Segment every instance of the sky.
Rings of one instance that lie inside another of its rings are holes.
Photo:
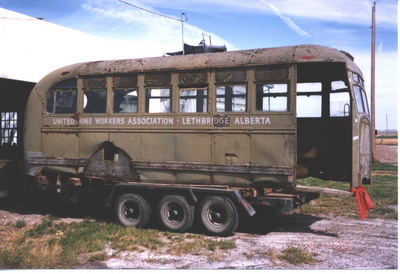
[[[181,14],[186,13],[187,20],[183,25],[185,43],[196,45],[204,38],[208,44],[219,45],[225,45],[229,50],[237,50],[307,44],[316,44],[345,50],[355,57],[355,61],[363,72],[366,83],[366,91],[370,94],[371,60],[371,16],[372,0],[236,0],[123,0],[0,0],[0,77],[31,81],[37,81],[53,70],[69,64],[86,61],[118,59],[160,56],[168,52],[178,51],[182,49],[182,29]],[[377,39],[376,68],[376,129],[381,130],[398,128],[397,96],[398,48],[398,0],[376,0]]]

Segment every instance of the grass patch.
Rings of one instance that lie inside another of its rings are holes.
[[[316,254],[312,253],[311,253],[304,248],[293,246],[289,246],[282,250],[281,251],[278,257],[278,258],[287,262],[293,265],[307,264],[311,264],[317,262],[316,257],[315,259]]]
[[[295,265],[308,264],[312,264],[317,262],[316,255],[318,254],[309,252],[306,248],[297,246],[293,246],[291,245],[281,250],[278,250],[274,248],[270,249],[268,249],[265,253],[265,254],[272,262],[277,263],[284,261],[290,264]]]
[[[377,218],[398,219],[398,214],[396,208],[398,204],[398,176],[397,174],[398,166],[389,164],[377,163],[372,166],[372,185],[366,185],[367,191],[373,203],[373,209],[369,211],[369,218]],[[343,216],[357,218],[359,217],[359,213],[357,203],[355,197],[338,197],[321,194],[320,198],[316,199],[313,205],[304,205],[296,210],[296,213],[316,215],[326,215]],[[331,188],[348,191],[349,189],[349,183],[344,182],[326,181],[314,178],[299,179],[299,185]]]
[[[3,228],[5,237],[0,241],[0,269],[62,269],[76,267],[85,263],[105,260],[110,257],[104,250],[111,247],[113,256],[123,251],[140,251],[150,250],[160,253],[177,254],[205,254],[211,258],[218,258],[222,252],[237,247],[233,241],[220,241],[211,239],[206,236],[163,232],[151,229],[145,229],[127,228],[116,224],[112,224],[88,221],[69,223],[56,222],[48,218],[43,218],[42,222],[34,226],[27,226],[19,227],[13,225]]]
[[[26,222],[23,220],[17,220],[14,225],[16,228],[22,228],[26,226]]]
[[[196,235],[197,236],[186,239],[185,237],[180,237],[172,238],[171,246],[168,250],[168,252],[177,255],[188,254],[201,255],[205,251],[209,251],[213,252],[221,250],[228,250],[236,248],[236,245],[234,241],[224,240],[217,240],[209,239],[204,236]]]

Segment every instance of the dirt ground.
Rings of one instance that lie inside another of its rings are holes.
[[[398,269],[398,220],[374,219],[361,220],[339,217],[325,216],[295,215],[280,217],[274,220],[277,224],[272,227],[261,227],[260,220],[246,221],[233,236],[219,239],[234,241],[236,245],[234,249],[199,255],[172,256],[168,252],[156,253],[152,251],[138,252],[123,252],[105,261],[78,266],[78,268],[127,269],[323,269]],[[45,214],[33,208],[25,208],[21,206],[4,206],[0,201],[0,225],[14,224],[18,220],[22,219],[28,224],[39,223]],[[317,260],[315,263],[294,265],[271,255],[274,251],[278,251],[291,246],[300,248],[314,255]],[[389,146],[377,145],[379,159],[383,162],[397,163],[397,146]],[[61,219],[66,222],[77,221],[82,219],[67,217]],[[106,251],[109,255],[113,254],[113,250],[107,249]],[[214,240],[219,238],[213,236]]]

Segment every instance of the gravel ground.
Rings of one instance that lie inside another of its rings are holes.
[[[270,232],[253,234],[245,232],[238,232],[233,236],[222,239],[235,241],[237,248],[229,251],[224,251],[219,254],[195,256],[194,255],[176,256],[165,254],[158,254],[151,252],[124,252],[117,257],[88,267],[120,269],[124,268],[147,269],[321,269],[398,269],[397,221],[377,219],[371,220],[357,220],[345,218],[320,218],[308,216],[293,215],[281,219],[279,226]],[[267,250],[281,250],[289,246],[299,247],[316,255],[317,262],[310,264],[293,265],[267,255]]]

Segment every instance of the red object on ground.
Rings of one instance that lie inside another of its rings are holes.
[[[358,205],[360,213],[360,219],[364,219],[368,217],[368,210],[372,209],[374,207],[373,206],[372,202],[367,192],[365,187],[361,186],[357,186],[359,187],[353,188],[352,187],[351,192],[355,193],[355,195]]]

